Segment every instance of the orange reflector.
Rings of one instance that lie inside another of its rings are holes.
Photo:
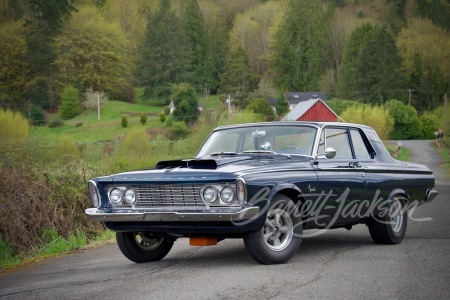
[[[215,237],[191,237],[190,240],[190,245],[193,246],[208,246],[217,245],[217,238]]]

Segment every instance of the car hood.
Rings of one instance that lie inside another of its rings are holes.
[[[159,162],[155,168],[144,170],[130,172],[120,173],[113,176],[113,182],[128,182],[132,181],[139,182],[147,182],[151,181],[158,182],[174,182],[178,183],[187,182],[228,181],[235,180],[237,177],[253,173],[262,173],[270,171],[272,172],[306,168],[311,167],[309,157],[301,156],[273,155],[235,155],[237,156],[215,157],[207,157],[199,159],[191,159],[167,161]]]

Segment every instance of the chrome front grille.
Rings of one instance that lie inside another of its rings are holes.
[[[132,186],[136,193],[136,203],[135,207],[149,207],[147,208],[166,207],[206,207],[206,206],[200,197],[200,190],[203,185],[187,184],[181,185],[156,185]]]

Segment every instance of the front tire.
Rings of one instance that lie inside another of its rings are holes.
[[[136,232],[116,232],[116,239],[119,248],[125,257],[134,262],[139,263],[157,261],[165,257],[172,248],[174,241],[169,239],[152,236],[148,234]]]
[[[371,237],[374,242],[378,244],[399,244],[403,239],[405,235],[407,226],[407,211],[404,206],[404,202],[400,198],[394,197],[390,205],[388,212],[383,217],[379,217],[373,218],[369,221],[368,226]]]
[[[267,213],[265,223],[259,231],[249,234],[244,237],[244,243],[247,250],[251,257],[258,262],[264,264],[279,264],[284,263],[291,259],[298,250],[301,243],[301,236],[303,229],[301,217],[298,211],[298,208],[292,200],[286,196],[282,195],[276,195],[272,201]]]

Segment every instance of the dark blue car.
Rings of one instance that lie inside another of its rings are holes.
[[[398,161],[392,158],[373,129],[363,125],[340,123],[298,122],[269,122],[224,126],[214,130],[194,158],[190,159],[159,162],[154,169],[116,174],[92,179],[88,185],[94,208],[85,210],[89,219],[104,222],[107,228],[115,231],[119,248],[128,259],[137,263],[160,260],[168,253],[178,238],[189,237],[191,245],[202,246],[214,245],[226,238],[243,238],[248,253],[257,261],[264,264],[285,263],[296,253],[303,238],[319,234],[329,229],[343,227],[348,229],[357,224],[366,224],[374,242],[382,244],[399,244],[406,233],[408,215],[419,205],[433,200],[438,193],[434,189],[434,176],[426,166]]]

